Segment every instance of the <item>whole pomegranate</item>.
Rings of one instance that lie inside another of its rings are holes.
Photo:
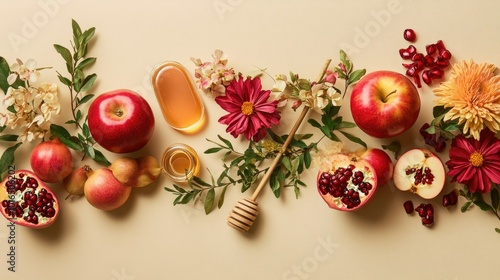
[[[0,200],[1,204],[0,211],[8,220],[16,224],[32,228],[43,228],[49,226],[57,219],[59,212],[59,203],[56,197],[48,187],[34,174],[27,170],[19,170],[14,173],[7,176],[2,182],[0,186]]]
[[[43,142],[37,145],[33,150],[31,154],[30,161],[31,167],[34,173],[44,182],[53,183],[60,181],[70,174],[73,169],[73,162],[72,155],[68,147],[61,143],[57,137],[52,140]]]
[[[317,187],[320,195],[330,208],[343,211],[353,211],[359,209],[367,203],[376,191],[377,187],[377,177],[374,167],[367,161],[355,156],[350,156],[339,154],[332,157],[328,167],[323,166],[319,172],[317,178]]]
[[[84,185],[84,193],[87,200],[92,206],[101,210],[108,211],[116,209],[122,206],[129,198],[131,191],[131,187],[126,187],[115,177],[110,169],[106,168],[100,168],[100,169],[89,171],[87,180]]]

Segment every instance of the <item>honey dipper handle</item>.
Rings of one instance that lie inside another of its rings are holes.
[[[283,154],[294,137],[295,134],[310,108],[309,106],[304,106],[302,111],[291,130],[280,151],[273,161],[271,165],[268,169],[264,176],[259,183],[252,196],[250,199],[253,201],[255,201],[263,187],[265,186],[277,165],[281,160]],[[321,73],[316,81],[320,82],[325,74],[328,67],[332,59],[326,61]]]

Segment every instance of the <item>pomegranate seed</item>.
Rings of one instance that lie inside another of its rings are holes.
[[[428,70],[426,70],[422,72],[422,80],[428,85],[430,85],[432,82],[432,80],[429,72],[431,71]]]
[[[433,67],[436,63],[436,62],[433,56],[431,55],[426,55],[423,60],[425,61],[425,66],[429,67]]]
[[[442,56],[438,56],[438,58],[436,60],[436,65],[441,68],[443,69],[449,66],[449,61],[443,57]]]
[[[409,214],[413,213],[414,211],[414,206],[412,201],[410,200],[406,201],[405,201],[403,205],[404,208],[406,213]]]
[[[445,46],[443,41],[442,40],[438,40],[436,44],[437,47],[437,51],[440,53],[444,51],[445,50],[447,50]]]
[[[407,69],[406,74],[408,76],[413,77],[418,76],[418,72],[416,67],[415,66],[414,64],[412,67],[411,65],[411,67]]]
[[[411,45],[407,47],[409,48],[404,49],[400,49],[399,52],[400,56],[404,59],[411,59],[416,52],[416,50],[415,46]]]
[[[429,74],[432,79],[438,79],[443,77],[444,73],[444,71],[440,68],[434,67],[436,68],[433,68],[429,70]]]
[[[416,34],[414,30],[412,29],[405,29],[403,35],[404,39],[410,42],[414,42],[416,39]]]
[[[423,87],[421,85],[420,77],[418,75],[414,75],[416,76],[413,76],[413,80],[415,84],[416,84],[418,88],[419,88]]]
[[[411,60],[414,61],[423,61],[424,59],[424,54],[420,53],[416,53],[412,56]]]
[[[429,44],[431,45],[427,45],[426,48],[426,52],[428,55],[432,55],[432,54],[436,53],[437,49],[437,48],[436,44]]]
[[[450,51],[446,50],[442,50],[444,51],[440,52],[440,56],[447,60],[450,60],[452,56]]]

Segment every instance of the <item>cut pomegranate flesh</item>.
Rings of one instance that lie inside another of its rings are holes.
[[[22,170],[6,177],[2,183],[0,191],[0,196],[1,206],[0,211],[6,218],[15,223],[21,225],[34,228],[43,228],[53,223],[58,216],[59,208],[59,204],[55,196],[42,182],[37,176],[26,170]]]
[[[335,166],[329,171],[319,171],[317,183],[319,193],[328,205],[332,208],[344,211],[351,211],[359,208],[365,204],[372,196],[377,186],[377,179],[373,168],[366,160],[361,160],[351,163],[349,157],[342,155],[337,155],[337,157],[344,157],[346,160],[333,165]]]

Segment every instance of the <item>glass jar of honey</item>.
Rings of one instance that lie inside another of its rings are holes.
[[[200,170],[200,161],[198,155],[194,149],[186,144],[176,143],[166,148],[163,153],[161,163],[163,171],[171,179],[176,182],[186,182],[194,176],[197,176]]]

